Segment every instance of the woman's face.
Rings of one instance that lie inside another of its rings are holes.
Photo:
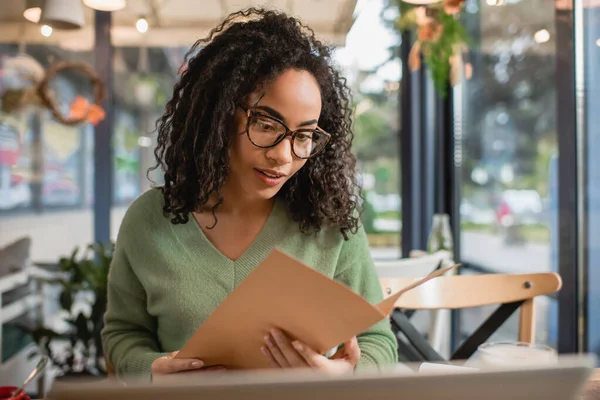
[[[285,183],[289,179],[303,167],[306,161],[294,155],[292,151],[292,138],[289,136],[272,148],[258,148],[250,141],[246,133],[247,114],[239,108],[236,112],[236,134],[230,150],[230,169],[226,186],[237,196],[249,201],[273,198]],[[317,80],[308,72],[291,69],[283,73],[267,87],[264,96],[260,97],[260,93],[252,93],[244,106],[255,106],[261,113],[272,116],[280,120],[291,130],[303,128],[316,128],[321,111],[321,96]]]

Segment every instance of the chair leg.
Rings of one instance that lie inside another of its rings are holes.
[[[416,329],[402,312],[396,310],[391,313],[390,320],[394,331],[404,334],[409,343],[420,357],[422,361],[441,362],[448,362],[433,349],[425,339]],[[405,347],[400,342],[403,338],[398,338],[400,348]],[[410,354],[410,356],[414,356],[414,354]]]
[[[527,300],[522,304],[520,311],[519,334],[519,341],[523,342],[532,343],[535,341],[535,316],[535,309],[534,298]]]
[[[523,301],[518,301],[516,302],[503,304],[479,326],[475,332],[467,339],[463,343],[454,353],[451,358],[453,360],[466,360],[472,356],[477,350],[479,345],[483,343],[523,304]]]
[[[408,344],[400,334],[395,332],[397,340],[398,346],[398,360],[403,363],[409,363],[416,364],[425,361],[423,357],[412,345]]]
[[[428,340],[436,351],[446,359],[449,359],[451,354],[450,349],[450,320],[451,310],[443,309],[433,310],[431,313],[430,325],[429,330]]]

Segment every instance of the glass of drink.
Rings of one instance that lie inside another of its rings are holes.
[[[513,367],[542,365],[555,364],[558,362],[558,356],[555,350],[547,346],[536,344],[521,342],[502,341],[496,342],[484,343],[478,347],[477,358],[477,363],[483,368]]]

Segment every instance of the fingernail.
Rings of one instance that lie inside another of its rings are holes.
[[[270,336],[271,335],[267,335],[264,337],[265,343],[270,344],[272,344],[272,340]]]
[[[293,342],[292,343],[293,347],[298,351],[303,351],[303,347],[299,342],[295,341]]]
[[[197,368],[202,366],[204,364],[200,361],[193,361],[192,363],[192,367]]]
[[[267,349],[263,346],[262,348],[261,346],[261,351],[263,354],[263,355],[267,356]]]

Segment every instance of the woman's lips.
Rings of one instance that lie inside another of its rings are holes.
[[[285,179],[285,175],[278,173],[274,171],[257,169],[254,169],[257,178],[265,184],[269,186],[275,186],[281,183]]]

